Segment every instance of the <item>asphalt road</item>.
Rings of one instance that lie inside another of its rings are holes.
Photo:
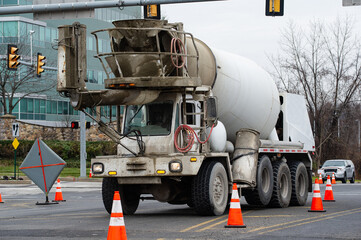
[[[209,217],[198,216],[189,208],[185,205],[171,205],[151,200],[141,202],[136,214],[131,216],[125,216],[125,222],[128,239],[184,240],[191,239],[285,239],[361,239],[361,184],[337,184],[332,186],[336,202],[322,203],[326,212],[322,213],[309,213],[312,197],[310,192],[306,206],[280,209],[276,208],[257,208],[247,205],[245,201],[241,198],[243,220],[247,227],[243,229],[229,229],[223,228],[227,221],[228,215]],[[40,206],[34,204],[38,201],[45,202],[45,195],[34,185],[0,185],[0,191],[4,203],[0,204],[0,240],[29,240],[50,239],[54,240],[67,239],[106,239],[109,223],[109,216],[103,206],[101,195],[101,182],[61,182],[62,190],[65,202],[56,205]],[[49,195],[50,200],[54,198],[55,191],[55,186]],[[324,194],[325,183],[321,187],[321,194]]]

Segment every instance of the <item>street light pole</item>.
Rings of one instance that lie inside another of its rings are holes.
[[[360,132],[360,120],[357,119],[356,122],[358,122],[358,142],[359,152],[360,150],[361,144],[360,139],[361,141],[360,137],[361,139]]]
[[[30,30],[29,32],[30,36],[30,61],[32,67],[33,64],[33,35],[35,32],[34,30]]]

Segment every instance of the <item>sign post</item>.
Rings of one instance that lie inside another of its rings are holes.
[[[15,136],[14,142],[13,140],[12,144],[14,148],[14,179],[16,179],[16,149],[18,148],[19,144],[19,142]]]
[[[19,145],[19,140],[18,142],[17,137],[19,137],[19,123],[13,123],[12,126],[12,134],[15,139],[14,140],[12,144],[14,148],[14,179],[16,179],[16,149],[17,149]]]

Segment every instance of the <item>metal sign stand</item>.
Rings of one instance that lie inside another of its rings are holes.
[[[43,205],[58,204],[58,202],[49,202],[48,194],[52,187],[55,181],[58,177],[64,167],[65,167],[66,163],[41,140],[37,139],[26,157],[23,162],[19,169],[27,175],[45,194],[46,199],[44,203],[37,202],[36,205]]]
[[[48,196],[48,192],[46,192],[46,201],[42,203],[41,202],[37,202],[36,205],[47,205],[56,204],[60,204],[57,202],[50,202]]]

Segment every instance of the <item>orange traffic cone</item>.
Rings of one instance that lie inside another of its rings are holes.
[[[331,202],[335,202],[332,189],[332,185],[330,179],[330,178],[328,175],[327,181],[325,193],[323,201]]]
[[[62,191],[61,188],[60,184],[60,180],[58,178],[57,183],[57,188],[56,186],[55,200],[54,198],[53,202],[64,202],[67,201],[63,199]]]
[[[335,175],[335,173],[333,173],[332,176],[332,180],[331,184],[336,184]]]
[[[320,172],[319,177],[319,184],[323,184],[322,175]]]
[[[235,182],[233,185],[232,191],[232,195],[230,205],[228,221],[227,226],[226,224],[225,228],[246,228],[246,225],[244,225],[242,217],[240,201],[237,188],[237,184]]]
[[[0,194],[0,203],[4,203],[2,200],[1,193]]]
[[[313,195],[311,207],[311,209],[307,211],[310,212],[325,212],[327,211],[323,209],[321,193],[320,192],[319,183],[317,177],[315,180]]]
[[[113,201],[111,214],[108,232],[107,239],[108,240],[125,240],[127,239],[125,226],[122,209],[120,198],[119,191],[115,191]]]
[[[92,167],[90,167],[89,176],[89,178],[92,178]]]

